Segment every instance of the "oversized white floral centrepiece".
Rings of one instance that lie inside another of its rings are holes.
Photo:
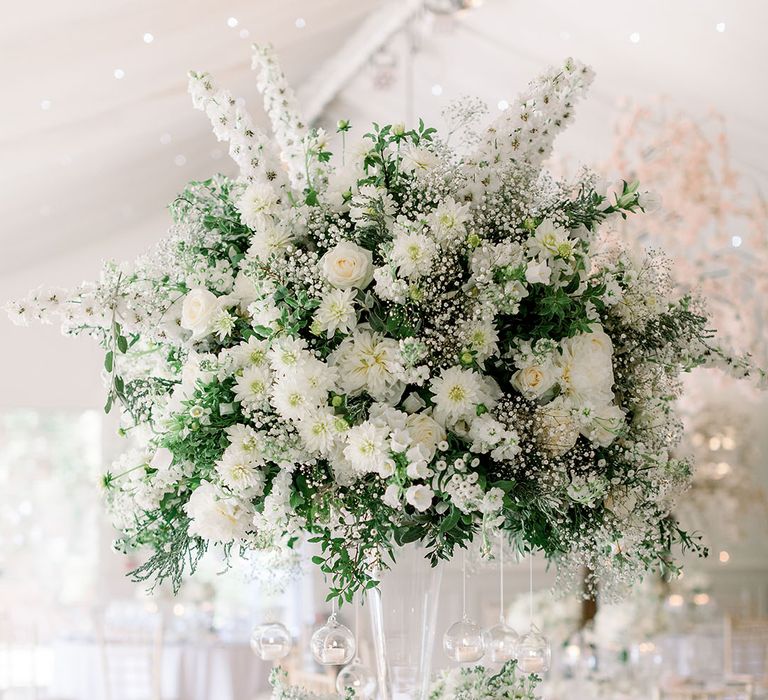
[[[707,362],[730,366],[739,376],[752,372],[748,359],[731,357],[714,343],[698,301],[673,295],[664,258],[596,248],[597,231],[608,220],[642,212],[651,200],[630,182],[609,198],[589,172],[572,182],[556,182],[540,169],[557,133],[572,119],[574,103],[593,78],[588,68],[571,60],[543,75],[461,156],[431,128],[375,125],[355,143],[349,123],[339,123],[339,152],[332,156],[325,133],[304,126],[290,89],[269,50],[256,48],[255,63],[275,139],[257,129],[240,101],[216,87],[208,74],[191,74],[193,103],[209,116],[218,139],[228,141],[241,176],[191,183],[171,206],[175,222],[164,242],[133,265],[107,265],[100,281],[71,292],[39,292],[10,308],[17,318],[60,316],[67,332],[92,334],[104,347],[110,406],[120,404],[127,431],[144,441],[104,477],[124,550],[149,546],[155,554],[133,574],[139,579],[171,579],[176,586],[212,542],[228,551],[294,546],[303,535],[321,545],[316,561],[331,580],[331,595],[350,599],[401,544],[422,539],[432,560],[446,559],[475,536],[503,530],[519,551],[542,550],[566,572],[581,567],[617,582],[631,581],[648,569],[672,567],[672,546],[698,547],[669,514],[676,498],[690,484],[691,464],[669,456],[681,430],[671,408],[681,372]],[[452,110],[453,129],[470,135],[477,103],[465,102]]]

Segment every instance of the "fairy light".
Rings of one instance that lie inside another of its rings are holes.
[[[161,134],[159,140],[162,145],[167,145],[171,143],[172,139],[172,138],[171,134],[166,132],[166,133]]]
[[[732,247],[737,248],[741,246],[743,242],[743,241],[742,237],[738,235],[734,235],[731,239],[731,243]]]
[[[174,161],[175,165],[180,166],[178,167],[184,166],[187,162],[187,160],[185,156],[181,154],[175,156]]]
[[[715,26],[716,31],[719,33],[724,33],[726,29],[726,26],[725,22],[718,22]]]
[[[246,39],[250,37],[250,33],[248,29],[242,28],[239,33],[239,37],[242,39]]]
[[[730,559],[730,554],[726,551],[724,550],[719,552],[719,559],[722,564],[724,564],[728,563]]]
[[[497,104],[497,106],[500,111],[504,111],[508,109],[510,105],[508,101],[504,99],[501,99]]]
[[[125,72],[122,68],[118,68],[114,69],[113,74],[114,78],[120,80],[124,78],[125,76]]]
[[[440,96],[443,92],[443,88],[442,85],[436,83],[432,85],[431,90],[432,95],[436,96]]]
[[[632,43],[636,44],[640,42],[640,33],[638,32],[634,32],[629,35],[629,39]]]
[[[231,28],[234,28],[238,26],[239,22],[237,18],[233,17],[229,17],[227,20],[227,26]]]
[[[154,35],[151,33],[147,32],[143,34],[143,39],[144,43],[149,44],[151,44],[154,40]]]
[[[684,603],[684,599],[682,595],[678,594],[671,594],[668,599],[668,603],[670,607],[682,607]]]
[[[45,99],[41,100],[40,105],[41,110],[46,111],[50,110],[52,103],[49,99]]]
[[[306,27],[306,20],[302,17],[298,17],[295,21],[295,27],[298,29],[302,29]]]

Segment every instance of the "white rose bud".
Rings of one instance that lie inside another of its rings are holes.
[[[220,305],[217,297],[206,288],[194,288],[188,292],[183,301],[180,326],[185,329],[191,331],[193,339],[198,339],[206,335],[210,332],[211,323],[215,314],[219,310]]]
[[[371,282],[373,275],[372,255],[370,251],[351,241],[342,241],[332,249],[326,252],[321,260],[322,270],[326,278],[334,287],[342,289],[353,288],[363,289]]]
[[[527,398],[534,399],[539,397],[552,388],[558,377],[558,373],[557,368],[550,363],[543,365],[532,365],[520,369],[512,376],[511,384]]]
[[[407,502],[420,512],[424,512],[431,506],[434,495],[434,492],[428,487],[424,485],[415,485],[408,488],[405,494]]]

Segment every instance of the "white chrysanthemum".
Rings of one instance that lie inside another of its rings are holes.
[[[285,249],[295,238],[294,234],[291,228],[282,221],[272,221],[271,219],[266,221],[254,231],[249,248],[247,252],[248,257],[262,261],[266,261],[273,255]]]
[[[336,390],[338,385],[338,371],[335,367],[331,367],[321,360],[304,353],[300,362],[293,375],[297,381],[304,385],[309,400],[314,403],[325,403],[328,392]]]
[[[242,222],[250,228],[255,230],[263,227],[267,219],[273,212],[279,201],[278,195],[271,185],[264,183],[254,183],[247,187],[237,203],[237,208],[240,213]]]
[[[272,404],[279,415],[288,420],[297,420],[306,416],[309,411],[317,406],[317,401],[308,395],[308,388],[305,382],[297,375],[291,374],[282,377],[276,382],[272,394]]]
[[[453,197],[449,197],[440,203],[430,217],[431,226],[439,243],[445,245],[463,239],[466,234],[466,222],[469,217],[469,204],[458,204]]]
[[[407,277],[418,277],[426,275],[430,272],[436,252],[435,243],[426,234],[401,229],[394,238],[391,256],[400,273]]]
[[[203,480],[193,492],[184,508],[190,519],[189,530],[189,535],[217,542],[229,542],[244,537],[251,522],[252,514],[246,502],[236,497],[228,497],[224,494],[211,482]]]
[[[356,329],[339,347],[334,356],[335,362],[339,370],[341,387],[347,393],[358,393],[364,390],[377,400],[386,400],[391,388],[397,381],[394,373],[398,367],[399,347],[397,341],[371,331]]]
[[[443,371],[441,375],[432,381],[430,387],[433,394],[433,401],[435,405],[435,418],[446,424],[452,424],[464,419],[471,420],[476,414],[476,408],[481,403],[487,406],[492,403],[492,399],[485,389],[479,374],[473,370],[465,369],[458,367],[453,367]]]
[[[225,430],[231,446],[235,449],[253,456],[254,458],[260,455],[262,447],[262,439],[255,429],[248,425],[240,424],[230,425]]]
[[[306,341],[300,338],[295,338],[284,336],[276,340],[269,352],[269,358],[273,369],[279,374],[284,374],[295,369],[306,355],[307,346]]]
[[[298,425],[299,433],[307,449],[312,452],[319,452],[327,455],[331,450],[342,432],[346,429],[346,423],[340,418],[336,416],[330,408],[321,408],[311,410],[301,419]]]
[[[266,367],[253,366],[244,370],[242,375],[237,377],[235,385],[235,400],[249,406],[254,406],[259,404],[266,400],[269,394],[272,383],[271,371]]]
[[[401,162],[400,166],[403,171],[416,174],[423,174],[432,170],[440,164],[440,160],[439,156],[429,149],[421,146],[409,145],[402,150],[401,157]]]
[[[492,321],[477,321],[470,325],[462,335],[467,348],[475,352],[477,362],[482,362],[489,358],[498,354],[499,350],[498,344],[499,336]]]
[[[269,349],[269,345],[267,341],[260,340],[252,336],[247,342],[243,342],[234,347],[230,352],[233,361],[233,365],[236,369],[254,366],[262,367],[267,365],[267,354]]]
[[[354,304],[356,289],[335,289],[324,295],[324,296],[314,316],[314,321],[320,331],[326,333],[328,338],[332,338],[336,331],[340,331],[346,335],[356,326],[357,320]]]
[[[252,455],[246,452],[230,447],[224,453],[221,459],[216,462],[216,471],[220,478],[221,482],[235,493],[240,494],[247,494],[249,497],[262,494],[265,478],[260,466],[259,460],[254,459]]]
[[[367,421],[349,429],[346,434],[346,446],[343,453],[353,468],[359,473],[371,473],[386,469],[386,464],[390,458],[388,450],[388,428],[371,423]]]

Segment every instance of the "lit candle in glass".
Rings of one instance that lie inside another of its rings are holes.
[[[522,672],[529,674],[534,673],[541,674],[545,669],[544,659],[537,657],[526,657],[519,660],[519,666]]]
[[[345,660],[346,652],[342,647],[327,647],[323,649],[323,663],[330,664],[343,664]]]

